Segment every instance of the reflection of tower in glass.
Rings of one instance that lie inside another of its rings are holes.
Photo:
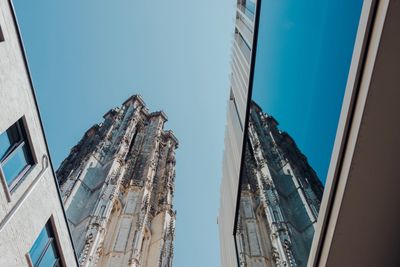
[[[315,172],[309,164],[306,158],[297,147],[295,141],[286,133],[280,131],[277,127],[278,123],[274,118],[263,113],[260,107],[253,102],[250,108],[248,131],[245,149],[245,159],[242,168],[240,206],[236,231],[236,238],[240,261],[240,266],[256,267],[277,266],[306,266],[323,191],[323,186]]]

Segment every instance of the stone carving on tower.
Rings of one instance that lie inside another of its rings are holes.
[[[175,150],[178,146],[178,141],[171,130],[166,132],[163,128],[167,118],[163,111],[150,113],[139,95],[134,95],[125,101],[122,106],[108,111],[104,116],[104,121],[91,127],[62,163],[57,173],[65,208],[80,266],[85,267],[101,266],[158,267],[172,267],[176,212],[173,208],[173,202],[175,179]]]
[[[240,203],[236,228],[236,240],[240,263],[240,267],[279,267],[306,266],[316,223],[323,191],[323,186],[316,174],[305,157],[298,148],[294,140],[285,132],[279,131],[277,121],[271,116],[265,114],[257,104],[252,101],[250,109],[246,143],[244,147],[244,160],[241,181]]]

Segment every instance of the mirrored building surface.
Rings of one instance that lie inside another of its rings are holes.
[[[393,33],[399,24],[400,7],[396,1],[314,1],[302,2],[257,0],[255,4],[254,18],[251,29],[252,39],[244,44],[241,26],[241,12],[251,14],[247,1],[239,1],[232,58],[232,77],[225,142],[220,209],[218,220],[221,244],[221,267],[247,266],[398,266],[400,262],[397,256],[387,254],[397,246],[399,215],[393,213],[398,195],[395,189],[398,185],[395,156],[400,145],[395,136],[399,134],[398,107],[393,99],[399,80],[394,70],[398,68],[398,35]],[[246,68],[238,69],[237,58],[241,54],[251,64]],[[383,222],[386,228],[382,231],[370,231],[380,229]],[[240,96],[244,96],[246,100],[239,103]]]
[[[279,130],[278,123],[273,117],[266,114],[256,103],[252,102],[250,108],[248,132],[245,146],[243,168],[240,187],[240,201],[235,235],[241,266],[304,266],[307,260],[315,229],[323,191],[323,185],[303,154],[298,148],[295,142],[288,133]]]

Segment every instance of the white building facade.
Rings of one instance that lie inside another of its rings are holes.
[[[0,181],[0,254],[0,266],[11,267],[32,266],[78,266],[67,224],[49,154],[34,92],[12,4],[9,0],[0,0]]]

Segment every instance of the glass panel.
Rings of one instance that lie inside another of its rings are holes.
[[[27,149],[26,144],[23,144],[18,147],[3,164],[2,166],[3,170],[8,186],[10,186],[14,180],[25,168],[29,163],[29,155]]]
[[[253,21],[254,20],[255,12],[255,2],[250,0],[248,0],[244,2],[242,6],[240,6],[241,11],[251,20]]]
[[[3,160],[4,157],[9,150],[14,144],[18,143],[21,139],[18,129],[17,123],[12,126],[5,132],[1,134],[0,135],[0,160]]]
[[[240,33],[236,33],[235,36],[237,43],[240,49],[248,62],[250,62],[251,55],[251,51],[250,47],[243,38],[241,34]]]
[[[243,25],[251,32],[253,32],[254,26],[249,23],[248,20],[245,19],[243,15],[239,14],[238,13],[238,18],[242,24]]]
[[[29,253],[30,256],[33,264],[36,265],[40,257],[46,246],[46,245],[49,241],[50,236],[46,228],[46,226],[40,233],[34,244],[31,249]]]
[[[48,222],[39,235],[31,249],[29,253],[33,264],[36,267],[60,266],[59,260],[59,255],[50,224]]]
[[[244,159],[241,166],[240,193],[235,237],[240,262],[239,266],[306,266],[316,224],[333,147],[353,50],[362,4],[361,0],[316,1],[263,0],[261,4],[256,56],[251,101],[246,129],[247,135],[244,146]]]
[[[55,244],[53,240],[45,253],[37,266],[38,267],[49,267],[53,266],[57,263],[58,255],[57,249]],[[36,265],[34,266],[36,267]]]
[[[251,0],[247,0],[245,3],[245,7],[248,13],[252,14],[253,17],[255,13],[255,2]]]
[[[9,148],[10,148],[11,144],[6,131],[0,135],[0,158],[1,160],[6,153]]]

